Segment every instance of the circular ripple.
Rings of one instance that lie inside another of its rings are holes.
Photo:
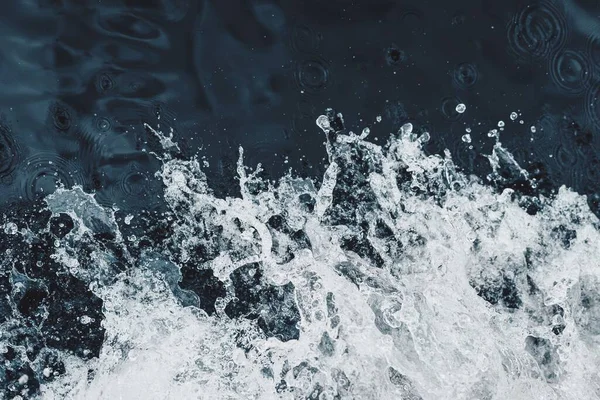
[[[104,71],[97,75],[95,84],[97,91],[101,94],[105,94],[111,92],[115,87],[115,83],[114,78],[112,73]]]
[[[105,117],[98,117],[95,119],[95,123],[94,125],[97,131],[101,133],[105,133],[111,130],[112,124],[111,120]]]
[[[391,66],[397,66],[401,65],[406,62],[407,56],[405,52],[394,45],[393,45],[386,49],[385,55],[386,63]]]
[[[21,154],[21,150],[13,138],[11,130],[8,126],[0,123],[0,182],[5,184],[10,182]]]
[[[471,87],[477,82],[478,76],[478,71],[475,65],[468,63],[462,63],[457,66],[454,70],[453,75],[454,84],[460,88],[466,89]]]
[[[66,104],[57,101],[53,103],[49,106],[47,121],[48,119],[48,125],[53,127],[54,130],[60,132],[68,132],[72,125],[74,124],[75,114],[74,110]]]
[[[600,36],[592,35],[588,37],[586,46],[587,50],[586,52],[591,63],[591,67],[598,73],[600,72]]]
[[[456,121],[461,118],[462,114],[457,111],[456,110],[457,105],[461,103],[458,99],[451,97],[446,98],[442,99],[441,110],[443,114],[448,120],[452,121]]]
[[[306,25],[298,24],[293,27],[290,32],[289,38],[290,44],[291,49],[299,53],[313,54],[318,50],[320,43],[321,39],[319,35],[314,32],[313,29]]]
[[[551,63],[550,74],[553,81],[564,93],[574,95],[583,93],[588,86],[591,76],[590,69],[590,65],[585,55],[579,52],[572,50],[560,50],[553,58]]]
[[[21,196],[27,200],[33,201],[52,193],[58,188],[62,186],[70,188],[76,185],[85,186],[85,181],[82,168],[78,165],[52,153],[39,153],[24,160],[22,164],[21,170],[24,176],[21,180],[20,187]]]
[[[519,59],[543,58],[549,56],[564,45],[568,32],[566,20],[562,12],[550,1],[541,1],[537,3],[529,5],[520,11],[510,22],[508,28],[508,42],[509,50]]]
[[[123,210],[154,209],[160,204],[161,199],[158,194],[162,193],[161,183],[149,172],[144,170],[142,166],[135,163],[130,166],[107,187],[97,193],[97,198],[99,203],[105,206],[110,206],[115,205]]]
[[[327,63],[325,60],[317,58],[313,58],[299,62],[296,68],[295,75],[297,85],[303,90],[310,93],[316,93],[325,89],[329,83],[330,77],[329,68]]]
[[[404,30],[408,31],[413,34],[423,34],[425,31],[425,18],[423,12],[417,9],[407,9],[402,12],[400,19],[400,25]]]
[[[590,124],[596,128],[600,129],[600,84],[597,83],[588,89],[586,97],[585,108],[586,106],[586,114]]]

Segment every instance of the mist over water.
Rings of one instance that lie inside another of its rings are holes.
[[[0,337],[2,352],[14,351],[15,376],[6,398],[17,398],[37,384],[44,399],[162,399],[169,398],[230,399],[594,399],[599,397],[600,281],[599,223],[583,197],[564,187],[548,198],[535,193],[537,185],[498,141],[489,157],[493,170],[488,183],[462,173],[453,164],[451,156],[426,155],[421,148],[428,135],[415,133],[409,123],[382,145],[370,142],[368,129],[360,135],[339,132],[340,117],[331,113],[316,120],[327,137],[328,169],[319,182],[288,175],[273,183],[262,179],[260,169],[244,166],[242,148],[237,166],[241,196],[220,198],[212,194],[199,158],[183,159],[168,133],[153,130],[165,147],[158,174],[168,209],[152,214],[126,214],[99,204],[95,197],[78,188],[56,190],[40,207],[38,226],[7,218],[0,233],[6,241],[28,245],[48,241],[50,266],[38,278],[21,274],[31,263],[18,258],[8,278],[13,286],[11,307],[19,307],[19,298],[42,293],[37,304],[19,312],[39,317],[39,325],[24,324],[16,316],[4,323],[13,326]],[[79,283],[81,296],[94,300],[79,308],[75,303],[58,317],[52,306],[61,289],[48,284],[42,275],[56,279],[66,274]],[[26,356],[39,331],[49,336],[71,317],[62,330],[88,330],[90,341],[75,344],[57,340],[43,354]],[[17,335],[30,338],[15,347]]]

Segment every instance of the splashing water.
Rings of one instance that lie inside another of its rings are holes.
[[[166,158],[158,175],[164,183],[164,197],[170,209],[156,216],[159,232],[141,229],[135,235],[125,232],[141,218],[128,216],[126,224],[118,223],[117,211],[103,208],[80,189],[59,189],[45,200],[53,215],[69,215],[74,227],[54,243],[52,259],[87,286],[102,302],[104,340],[98,355],[87,360],[65,351],[59,352],[66,371],[50,381],[39,377],[43,399],[169,399],[600,399],[600,258],[598,220],[587,207],[585,198],[563,187],[552,198],[522,196],[507,188],[501,192],[457,170],[449,156],[425,155],[411,125],[406,125],[383,146],[366,141],[368,130],[359,136],[339,133],[333,115],[318,118],[318,124],[328,136],[329,165],[318,188],[310,180],[285,176],[275,185],[260,179],[261,167],[251,172],[243,164],[241,148],[238,169],[241,197],[221,199],[213,195],[198,161]],[[529,181],[527,174],[498,142],[489,158],[494,171],[491,180],[514,178]],[[0,234],[31,236],[35,233],[6,223]],[[81,259],[84,247],[91,261]]]

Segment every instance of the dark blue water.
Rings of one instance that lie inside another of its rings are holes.
[[[374,133],[383,137],[409,120],[432,134],[431,153],[448,147],[465,170],[483,175],[485,168],[476,154],[491,143],[484,135],[474,134],[474,151],[467,151],[460,140],[467,126],[482,133],[517,111],[525,125],[510,124],[502,140],[525,165],[542,165],[552,188],[565,184],[584,194],[597,193],[598,145],[594,135],[600,125],[597,106],[599,58],[597,31],[597,6],[594,2],[506,1],[326,1],[129,1],[77,2],[41,0],[21,3],[3,15],[2,56],[2,199],[5,204],[18,199],[30,200],[52,191],[58,178],[67,185],[79,184],[96,193],[104,204],[116,203],[124,209],[156,206],[152,193],[156,160],[147,154],[157,145],[142,123],[172,128],[188,155],[200,152],[210,162],[209,175],[219,192],[230,193],[238,145],[246,148],[249,166],[262,162],[274,178],[290,167],[305,176],[321,176],[324,154],[313,120],[329,106],[346,114],[347,127],[356,130],[382,116],[383,122]],[[531,142],[530,125],[544,126],[544,137]],[[467,114],[459,115],[454,109],[459,101],[469,106]]]
[[[91,246],[113,254],[114,274],[124,270],[147,248],[161,248],[174,229],[163,217],[173,211],[164,200],[164,182],[155,173],[161,168],[164,149],[149,126],[172,134],[180,149],[173,156],[184,161],[198,155],[216,198],[240,194],[237,172],[238,146],[243,147],[245,165],[263,164],[263,177],[276,181],[291,168],[295,175],[314,179],[317,187],[329,163],[322,132],[314,121],[330,107],[345,116],[339,134],[371,127],[370,141],[383,145],[388,135],[410,121],[419,135],[427,131],[432,139],[423,146],[427,154],[442,154],[447,147],[460,170],[484,179],[493,171],[487,157],[496,142],[487,132],[501,128],[501,143],[538,184],[533,186],[505,171],[504,180],[495,182],[497,191],[509,187],[524,195],[553,196],[562,184],[585,196],[593,213],[600,211],[600,2],[577,0],[458,0],[454,1],[412,0],[132,0],[112,1],[26,0],[4,8],[0,21],[0,204],[4,218],[37,233],[35,239],[3,235],[0,246],[7,255],[0,278],[0,321],[14,344],[0,356],[8,366],[0,366],[0,391],[7,397],[35,397],[44,378],[39,373],[50,364],[58,373],[65,367],[54,351],[64,351],[86,360],[99,356],[104,338],[102,301],[89,287],[89,282],[64,271],[50,255],[53,243],[70,232],[74,224],[70,215],[47,211],[43,198],[58,188],[80,186],[103,207],[114,207],[123,236],[146,236],[147,243],[133,248],[121,248],[113,229],[99,222],[92,231],[93,246],[79,245],[79,260],[93,259]],[[209,272],[183,267],[179,287],[196,292],[209,315],[214,311],[214,299],[225,296],[225,286]],[[252,302],[290,301],[267,284]],[[355,238],[345,243],[363,257],[376,259],[371,248]],[[262,327],[265,334],[291,340],[297,332]],[[233,319],[249,313],[248,305],[228,308]],[[79,328],[72,327],[84,311],[94,322]],[[26,294],[14,294],[19,278],[24,284]],[[232,274],[233,284],[241,294],[249,283],[237,284]],[[127,215],[136,216],[135,224],[123,223]],[[30,376],[28,385],[18,381],[23,374]],[[466,104],[465,113],[455,111],[458,104]],[[285,318],[300,319],[298,310]],[[204,251],[198,259],[213,259]],[[303,198],[313,208],[313,198]]]

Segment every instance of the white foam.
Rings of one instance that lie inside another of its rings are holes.
[[[266,279],[276,285],[292,282],[301,316],[299,340],[264,339],[250,320],[230,320],[222,310],[231,295],[217,303],[217,313],[212,317],[193,307],[182,308],[154,264],[158,256],[147,253],[133,270],[125,273],[114,283],[94,286],[95,293],[104,300],[106,339],[99,358],[86,363],[70,358],[65,376],[43,387],[44,398],[103,399],[304,399],[320,387],[322,399],[344,398],[377,399],[595,399],[600,397],[600,321],[600,254],[597,218],[589,211],[584,198],[562,186],[554,199],[540,199],[544,206],[535,216],[526,212],[508,190],[498,194],[493,189],[457,171],[450,157],[426,156],[412,135],[412,127],[405,126],[384,148],[354,136],[341,135],[330,153],[331,162],[318,190],[308,181],[287,176],[264,192],[254,193],[248,186],[261,180],[256,172],[247,175],[240,156],[238,168],[242,197],[221,199],[212,195],[198,161],[167,160],[160,173],[165,185],[165,198],[173,207],[184,204],[174,234],[184,253],[198,240],[193,234],[198,215],[223,228],[226,245],[221,245],[219,256],[206,264],[230,289],[229,274],[238,266],[254,261],[264,262]],[[368,208],[356,203],[353,211],[370,226],[368,240],[382,256],[383,268],[374,268],[369,260],[339,246],[343,235],[356,232],[357,226],[331,226],[327,213],[335,199],[338,174],[354,146],[365,152],[370,163],[382,166],[365,176],[377,203]],[[283,214],[294,229],[305,229],[313,248],[297,250],[292,261],[280,265],[271,251],[284,239],[275,239],[266,222],[274,214]],[[501,302],[492,305],[477,294],[477,290],[504,280],[512,281],[522,304],[514,309]],[[509,163],[519,174],[527,174],[499,143],[490,157],[492,164]],[[339,263],[349,263],[361,277],[359,286],[339,272]],[[372,233],[377,219],[387,223],[393,238],[381,238]],[[304,192],[316,198],[315,213],[308,213],[297,198]],[[319,347],[325,332],[333,340],[333,350],[325,355]],[[559,229],[575,232],[575,237],[566,245]],[[250,345],[247,354],[235,345],[241,336]],[[406,169],[413,179],[405,184],[396,179]],[[548,315],[552,305],[563,308],[564,316]],[[289,389],[278,394],[275,388],[283,378]],[[565,328],[558,336],[551,330],[559,321]],[[235,217],[247,228],[243,234],[232,221]],[[331,131],[327,120],[318,118],[323,131]],[[96,371],[90,383],[85,377],[89,367]],[[333,315],[328,296],[336,301]],[[304,361],[309,367],[292,371]],[[543,340],[547,347],[531,347]],[[69,192],[59,190],[55,199]]]

